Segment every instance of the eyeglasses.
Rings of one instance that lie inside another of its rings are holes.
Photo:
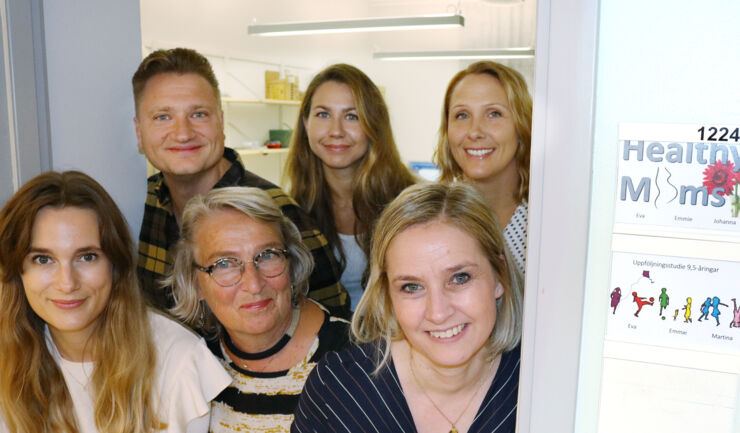
[[[287,258],[288,250],[284,249],[268,248],[254,256],[253,260],[243,261],[237,258],[231,257],[220,258],[208,267],[203,267],[194,262],[194,265],[197,269],[210,275],[219,286],[228,287],[236,284],[240,282],[243,276],[245,263],[253,263],[257,271],[262,277],[269,278],[277,277],[283,273],[287,266]]]

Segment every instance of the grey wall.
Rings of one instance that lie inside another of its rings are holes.
[[[44,69],[42,11],[40,0],[2,0],[0,4],[0,14],[2,18],[2,46],[0,50],[2,57],[0,103],[0,179],[0,203],[4,202],[24,182],[50,166],[46,96],[46,81]]]
[[[5,45],[7,44],[8,32],[7,26],[3,18],[0,22],[0,204],[4,203],[14,191],[14,180],[11,147],[10,123],[8,105],[8,96],[9,90],[6,83],[9,72],[9,65],[6,61],[6,52]],[[0,5],[0,13],[4,18],[5,14],[5,5],[3,1]]]
[[[49,115],[49,132],[51,147],[51,165],[54,170],[76,169],[86,172],[100,182],[114,198],[125,215],[136,237],[140,226],[146,189],[146,165],[144,156],[138,154],[133,123],[134,112],[130,81],[132,75],[141,60],[141,39],[139,1],[71,0],[67,1],[47,0],[43,3],[43,16]]]

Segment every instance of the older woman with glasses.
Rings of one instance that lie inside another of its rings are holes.
[[[324,308],[305,297],[308,278],[313,268],[312,257],[294,224],[285,218],[266,192],[255,188],[227,187],[190,199],[184,210],[180,243],[177,248],[173,270],[168,282],[173,287],[176,300],[173,314],[207,335],[209,348],[220,360],[232,377],[232,384],[212,402],[211,429],[214,433],[241,431],[288,431],[298,399],[308,374],[325,353],[342,348],[348,341],[348,322],[330,316]]]

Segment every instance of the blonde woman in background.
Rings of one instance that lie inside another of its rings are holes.
[[[517,271],[509,264],[502,236],[488,206],[471,186],[454,184],[421,184],[410,187],[388,206],[378,221],[373,237],[369,283],[352,320],[352,335],[360,345],[325,357],[309,376],[297,410],[292,432],[336,431],[425,432],[511,433],[515,432],[519,372],[522,299]]]
[[[208,428],[209,402],[229,384],[229,377],[198,336],[175,322],[151,311],[145,306],[135,273],[134,248],[125,220],[112,199],[97,182],[80,172],[47,172],[29,181],[7,202],[0,213],[0,334],[0,431],[18,433],[93,433],[206,432]]]
[[[387,106],[377,86],[361,70],[346,64],[337,64],[328,67],[315,76],[308,87],[300,108],[297,123],[286,166],[286,173],[291,186],[290,194],[312,216],[335,249],[343,269],[341,281],[350,294],[352,311],[356,308],[363,291],[363,279],[366,269],[372,227],[386,205],[408,186],[417,180],[401,160],[392,133]]]
[[[476,187],[494,211],[499,223],[504,229],[504,237],[521,274],[525,273],[527,231],[532,102],[525,80],[517,71],[489,60],[474,63],[454,76],[448,85],[445,96],[435,161],[442,171],[441,181],[446,182],[461,180]]]

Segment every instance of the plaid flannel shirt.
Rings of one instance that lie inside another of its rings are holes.
[[[333,315],[349,317],[349,300],[347,292],[340,282],[338,265],[325,237],[319,230],[309,216],[292,198],[276,185],[250,172],[246,171],[236,152],[229,148],[224,148],[224,157],[233,164],[213,188],[232,186],[256,187],[266,191],[289,219],[298,227],[304,243],[311,251],[315,264],[314,270],[310,276],[308,296],[327,306]],[[148,178],[148,189],[138,248],[138,274],[143,290],[152,304],[157,308],[164,309],[172,307],[174,303],[171,287],[162,287],[159,281],[172,270],[174,247],[180,237],[177,222],[172,210],[170,193],[161,172]]]

